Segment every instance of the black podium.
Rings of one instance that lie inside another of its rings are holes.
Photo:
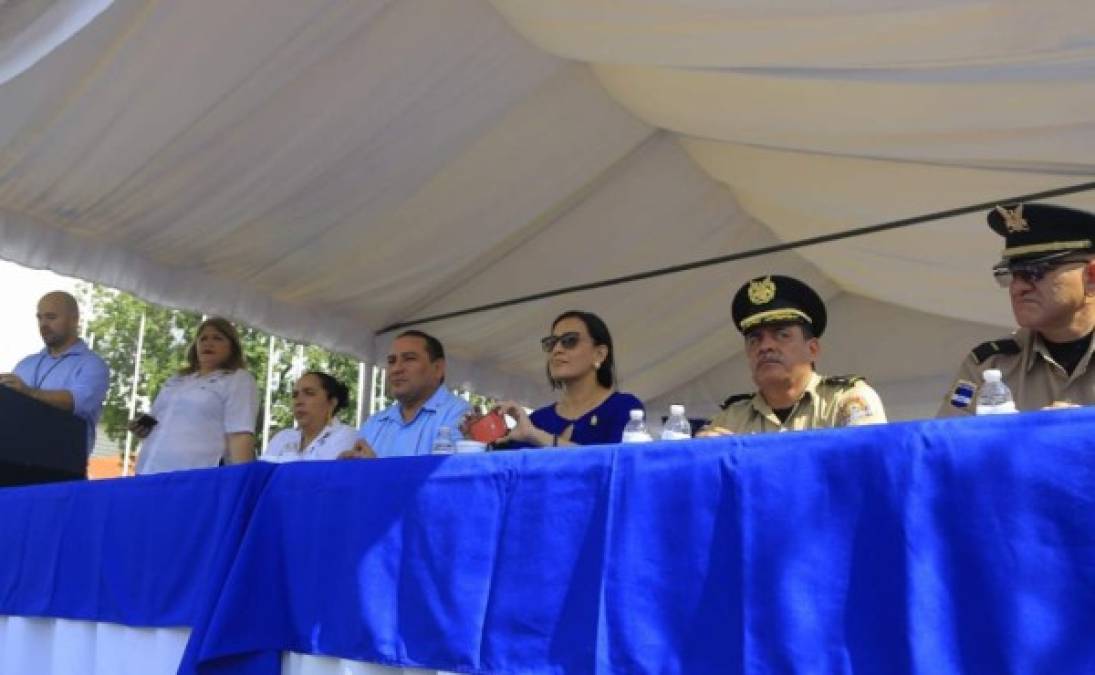
[[[1,386],[0,387],[0,486],[24,485],[57,481],[87,479],[86,425],[82,419]]]

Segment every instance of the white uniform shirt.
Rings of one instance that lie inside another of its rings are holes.
[[[258,392],[254,377],[243,368],[232,372],[220,370],[203,376],[196,373],[171,377],[163,386],[153,403],[150,413],[158,422],[142,445],[136,473],[145,474],[216,466],[227,453],[226,434],[245,432],[254,433],[258,407]]]
[[[352,449],[357,439],[357,429],[334,419],[330,424],[314,438],[307,448],[301,449],[302,433],[300,429],[286,429],[279,432],[271,439],[268,446],[259,459],[280,463],[304,460],[325,460],[336,459],[340,453]]]

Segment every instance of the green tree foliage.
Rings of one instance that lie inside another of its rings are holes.
[[[488,410],[494,407],[499,402],[495,398],[483,395],[473,392],[469,392],[469,397],[468,399],[471,406],[478,410]]]
[[[137,404],[138,412],[147,411],[163,383],[186,365],[186,352],[201,320],[201,314],[157,306],[125,293],[93,284],[80,284],[77,293],[84,311],[87,332],[95,350],[107,362],[111,372],[110,385],[103,409],[102,424],[108,437],[119,443],[124,441],[129,414],[132,379],[137,350],[140,320],[143,312],[146,321]],[[260,408],[256,421],[256,437],[261,441],[265,402],[263,398],[272,340],[274,351],[271,400],[271,432],[293,425],[291,394],[293,381],[298,374],[310,370],[324,371],[339,379],[350,389],[350,405],[338,415],[345,423],[354,424],[357,404],[358,362],[355,358],[330,352],[314,345],[305,345],[274,337],[248,326],[238,325],[248,369],[257,379],[260,395]]]
[[[349,405],[336,415],[347,424],[355,424],[358,395],[357,389],[359,361],[352,357],[335,353],[314,345],[307,345],[273,337],[274,365],[272,370],[271,429],[279,429],[292,426],[292,386],[299,375],[309,371],[320,371],[330,374],[348,387],[350,395]],[[248,334],[244,339],[245,344],[251,344],[251,351],[247,352],[248,363],[261,364],[262,372],[256,370],[257,366],[252,366],[252,371],[260,381],[260,391],[264,391],[271,337],[253,329],[246,329]]]
[[[87,324],[86,329],[94,349],[106,362],[110,369],[110,384],[102,413],[102,424],[109,438],[120,443],[124,439],[129,415],[129,400],[142,311],[146,316],[146,328],[138,396],[138,410],[147,410],[153,394],[158,391],[165,381],[186,364],[185,354],[191,337],[200,321],[200,315],[159,307],[142,301],[130,295],[95,285],[81,284],[78,289]]]

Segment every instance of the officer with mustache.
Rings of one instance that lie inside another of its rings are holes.
[[[735,294],[732,305],[733,320],[745,338],[745,351],[757,392],[729,397],[722,405],[722,409],[698,435],[702,436],[796,430],[849,426],[887,422],[883,406],[875,390],[858,376],[821,376],[813,368],[821,349],[819,340],[826,326],[826,310],[820,296],[805,283],[787,276],[771,275],[750,280]]]

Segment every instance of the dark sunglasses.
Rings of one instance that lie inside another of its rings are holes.
[[[1068,264],[1079,263],[1085,263],[1086,260],[1059,260],[1013,263],[1006,265],[998,265],[994,267],[992,273],[999,286],[1003,288],[1009,287],[1013,280],[1017,278],[1032,284],[1039,282],[1051,271]]]
[[[581,337],[579,333],[571,331],[558,335],[550,335],[541,339],[541,344],[542,348],[545,353],[551,353],[557,344],[561,344],[564,349],[569,350],[573,349],[579,344]]]

